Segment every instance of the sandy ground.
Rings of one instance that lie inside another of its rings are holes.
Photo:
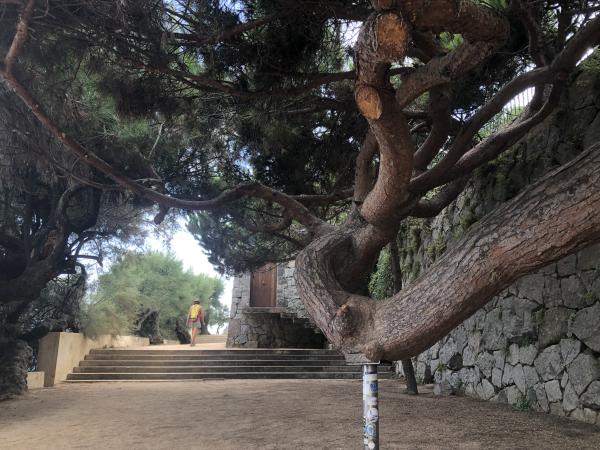
[[[0,449],[341,449],[361,449],[361,380],[211,380],[190,382],[131,382],[63,384],[54,388],[31,392],[22,398],[0,404]],[[439,398],[428,393],[415,397],[402,394],[403,385],[394,380],[385,380],[380,384],[381,449],[600,449],[600,427],[542,414],[517,412],[507,406],[457,397]]]

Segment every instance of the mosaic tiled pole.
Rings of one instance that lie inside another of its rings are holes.
[[[367,450],[379,449],[379,422],[378,399],[378,385],[377,364],[363,364],[363,429],[364,449]]]

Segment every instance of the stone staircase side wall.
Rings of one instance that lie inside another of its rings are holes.
[[[41,339],[39,343],[38,362],[38,370],[44,373],[44,386],[49,387],[66,380],[68,375],[72,370],[92,349],[109,348],[124,348],[136,346],[146,346],[150,345],[148,337],[102,335],[92,338],[79,333],[51,332]]]

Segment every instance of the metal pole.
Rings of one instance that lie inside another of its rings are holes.
[[[364,450],[379,450],[379,422],[378,399],[378,385],[377,364],[363,364],[363,428]]]

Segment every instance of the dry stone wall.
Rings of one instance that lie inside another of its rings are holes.
[[[455,329],[447,336],[414,360],[419,381],[434,382],[434,392],[438,394],[460,393],[482,399],[508,403],[522,409],[532,409],[569,417],[591,423],[600,423],[600,246],[596,245],[522,278],[492,300],[488,305]],[[477,220],[552,168],[564,163],[588,146],[600,140],[600,61],[596,57],[574,79],[560,109],[528,135],[494,165],[494,170],[481,169],[474,177],[467,191],[440,216],[432,220],[415,220],[404,225],[399,241],[402,250],[401,263],[406,285],[414,279]]]

